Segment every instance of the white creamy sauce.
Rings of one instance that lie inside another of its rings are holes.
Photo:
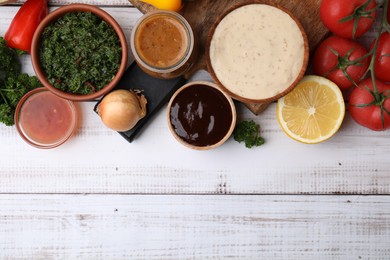
[[[210,48],[210,61],[216,75],[222,84],[233,93],[244,98],[255,99],[264,99],[272,97],[284,91],[295,81],[303,65],[305,48],[303,35],[295,21],[286,13],[275,7],[263,4],[251,4],[239,8],[226,15],[218,25],[212,38]]]

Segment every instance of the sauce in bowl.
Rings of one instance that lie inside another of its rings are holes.
[[[77,122],[77,118],[76,109],[73,102],[60,98],[44,88],[40,88],[31,91],[23,97],[16,108],[15,117],[16,126],[19,133],[25,141],[34,146],[40,148],[52,148],[58,146],[66,141],[74,132]]]
[[[188,46],[188,35],[182,23],[173,17],[162,14],[153,16],[141,23],[137,30],[135,40],[135,47],[139,56],[143,61],[151,66],[162,68],[166,67],[170,67],[176,64],[185,57]]]
[[[168,106],[168,114],[169,126],[175,137],[182,143],[192,148],[199,149],[209,149],[218,146],[228,139],[234,128],[236,116],[235,108],[231,98],[227,96],[212,83],[200,82],[192,82],[184,86],[175,93]]]
[[[141,17],[134,26],[131,37],[131,50],[138,65],[147,73],[155,77],[162,78],[172,78],[180,76],[189,70],[195,62],[197,55],[197,42],[191,27],[184,17],[174,12],[160,10],[151,12]]]
[[[208,68],[215,81],[234,98],[247,103],[260,103],[273,101],[286,94],[296,85],[305,72],[308,59],[308,47],[306,35],[298,20],[285,8],[264,4],[245,4],[231,9],[224,15],[210,32],[207,53]]]

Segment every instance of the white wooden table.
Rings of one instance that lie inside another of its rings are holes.
[[[373,132],[357,125],[348,113],[339,132],[329,141],[316,145],[305,145],[289,139],[280,129],[275,116],[275,106],[271,105],[264,113],[256,117],[243,106],[238,107],[238,119],[253,119],[261,125],[266,144],[258,148],[248,149],[231,139],[220,148],[204,152],[190,150],[177,143],[169,132],[165,118],[165,106],[154,118],[138,138],[131,145],[117,133],[105,128],[93,110],[94,102],[79,103],[81,118],[77,134],[64,145],[52,150],[39,150],[28,145],[18,136],[15,127],[0,126],[0,259],[248,259],[390,259],[390,132]],[[132,26],[142,14],[125,0],[106,1],[100,0],[86,0],[81,2],[98,5],[115,17],[129,39]],[[0,6],[0,35],[4,35],[21,2],[15,5]],[[23,59],[23,67],[26,72],[34,74],[27,54]],[[49,2],[51,9],[74,1],[56,0]]]

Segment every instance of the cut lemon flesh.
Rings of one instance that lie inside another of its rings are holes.
[[[298,141],[305,143],[318,143],[327,140],[337,132],[341,125],[345,114],[345,106],[342,93],[336,84],[323,77],[311,75],[304,77],[292,91],[278,100],[276,109],[278,121],[284,132],[290,137]]]

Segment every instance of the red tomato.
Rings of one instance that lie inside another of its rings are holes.
[[[374,90],[371,78],[367,78],[360,83],[358,87],[354,88],[351,93],[349,99],[349,110],[352,117],[357,123],[370,129],[378,131],[383,130],[390,128],[390,86],[378,80],[376,82],[377,94],[373,94]]]
[[[375,0],[322,0],[320,7],[320,17],[325,26],[333,33],[342,37],[349,38],[356,38],[362,35],[370,29],[375,19],[376,14],[375,10],[376,4]],[[356,30],[355,35],[353,35],[354,25],[356,22]],[[346,21],[340,21],[343,19],[347,19],[350,18],[350,20]],[[363,17],[369,13],[370,17]]]
[[[41,21],[45,18],[48,13],[47,0],[27,0],[22,6],[17,13],[12,21],[10,26],[4,37],[7,42],[7,46],[24,51],[30,52],[31,48],[32,39],[35,31]]]
[[[378,41],[378,45],[376,51],[376,55],[374,65],[375,76],[379,79],[386,82],[390,82],[390,36],[389,32],[383,32],[380,36]],[[375,41],[374,41],[371,46],[371,50],[374,46]]]
[[[367,51],[363,45],[355,41],[339,37],[340,36],[331,36],[326,39],[319,45],[314,54],[312,63],[314,72],[315,74],[326,77],[338,85],[340,89],[346,89],[352,86],[354,84],[345,76],[344,72],[348,74],[354,82],[358,83],[361,79],[369,65],[369,59],[366,58],[353,65],[354,61],[367,54]]]

